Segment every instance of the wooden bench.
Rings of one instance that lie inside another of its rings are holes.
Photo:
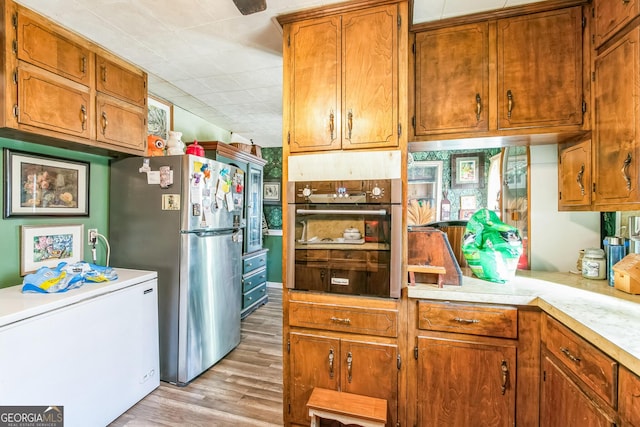
[[[337,421],[347,425],[356,425],[364,427],[384,427],[387,421],[387,400],[354,394],[315,387],[307,403],[307,405],[311,419],[311,427],[319,427],[320,423],[320,418]]]

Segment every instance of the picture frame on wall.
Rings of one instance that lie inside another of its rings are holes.
[[[90,166],[88,162],[73,161],[56,157],[39,155],[11,150],[4,148],[4,167],[5,175],[4,198],[5,204],[4,217],[25,216],[89,216],[89,174]]]
[[[458,189],[472,189],[484,187],[484,153],[477,152],[475,153],[452,154],[450,158],[451,176],[451,188]]]
[[[463,195],[461,196],[460,197],[460,209],[465,210],[475,210],[476,208],[476,195]]]
[[[42,267],[54,268],[61,262],[72,264],[81,261],[83,257],[84,226],[80,224],[72,225],[21,226],[21,255],[20,272],[22,276],[36,271]]]
[[[266,204],[281,204],[281,185],[280,181],[271,181],[265,180],[263,184],[263,202]]]
[[[170,103],[160,98],[149,95],[148,98],[148,135],[154,135],[160,137],[166,142],[169,135],[169,131],[173,129],[173,105]]]

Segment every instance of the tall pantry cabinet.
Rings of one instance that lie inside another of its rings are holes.
[[[365,152],[369,150],[397,150],[406,155],[406,100],[408,65],[408,3],[404,0],[358,0],[330,6],[311,9],[277,17],[283,28],[283,172],[286,182],[290,157],[348,150]],[[387,426],[405,425],[405,369],[402,362],[406,349],[406,338],[399,328],[403,318],[406,295],[401,299],[356,296],[290,289],[286,282],[283,293],[283,413],[286,426],[308,426],[310,421],[306,404],[314,388],[319,387],[383,399],[387,402]],[[288,232],[285,209],[283,251],[287,253]]]

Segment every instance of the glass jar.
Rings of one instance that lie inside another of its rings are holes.
[[[587,248],[585,251],[582,263],[582,275],[584,278],[601,280],[606,278],[606,263],[604,250],[597,248]]]

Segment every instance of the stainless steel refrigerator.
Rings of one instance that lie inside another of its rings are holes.
[[[109,236],[112,266],[158,271],[160,365],[160,378],[164,381],[184,385],[216,363],[240,343],[241,280],[244,172],[240,169],[206,158],[189,155],[144,158],[134,157],[113,161],[111,165]]]

